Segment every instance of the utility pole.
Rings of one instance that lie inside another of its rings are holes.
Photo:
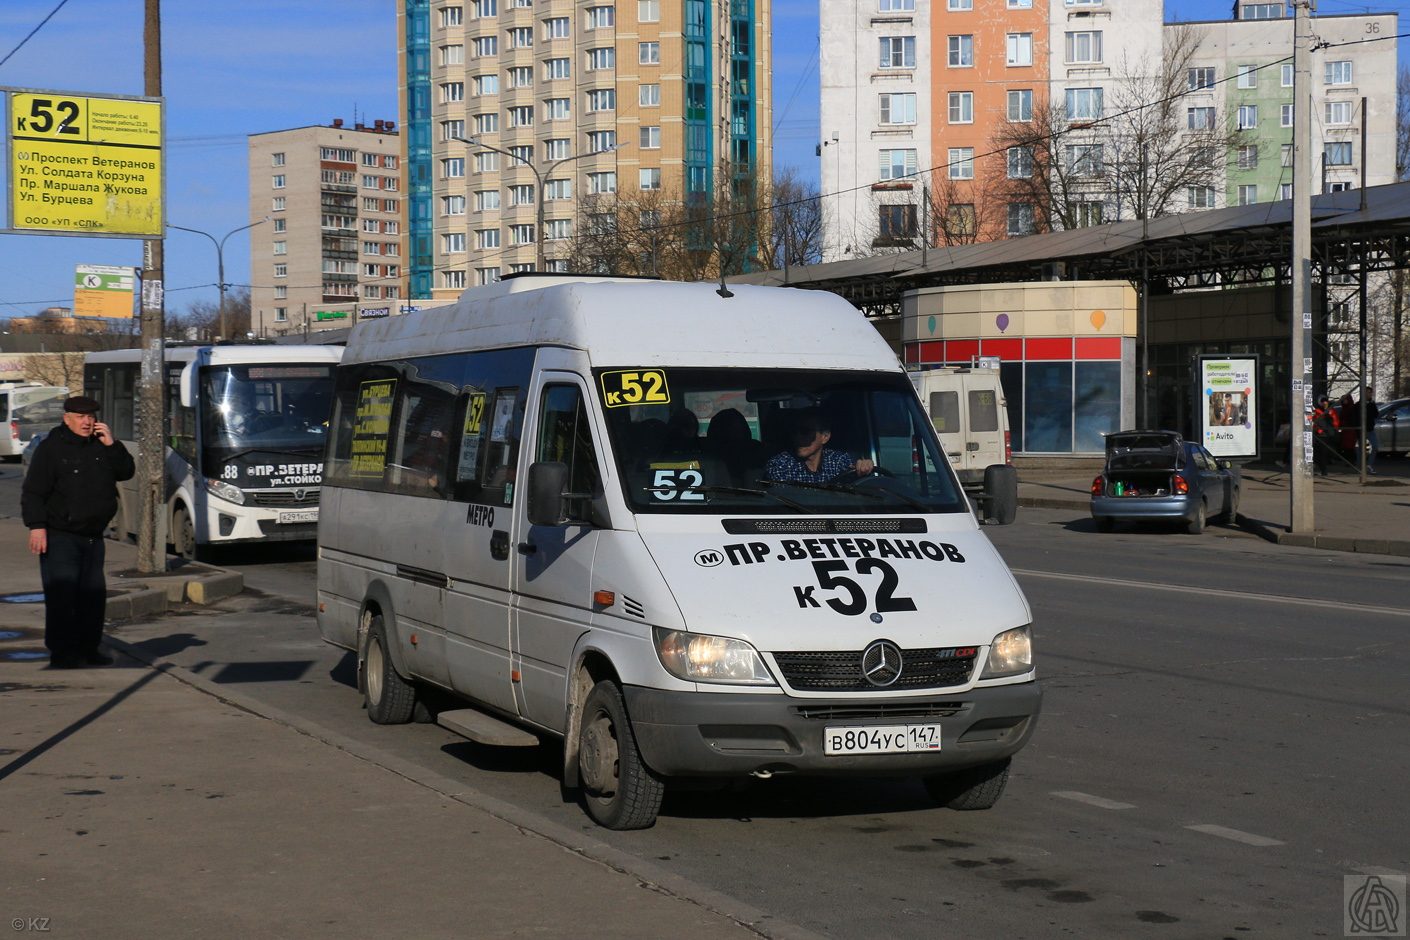
[[[139,503],[137,567],[141,574],[164,573],[166,559],[160,523],[165,508],[164,369],[164,254],[162,238],[144,239],[141,311],[142,359],[138,392],[138,459],[137,472]],[[144,0],[144,95],[159,99],[162,95],[162,74],[160,0]]]
[[[1312,400],[1311,372],[1312,368],[1311,343],[1313,320],[1311,304],[1311,198],[1312,186],[1311,135],[1310,12],[1313,0],[1294,0],[1294,97],[1292,254],[1290,272],[1292,299],[1290,347],[1290,528],[1292,532],[1310,534],[1314,529],[1314,506],[1310,459],[1315,442],[1307,420],[1307,409]]]

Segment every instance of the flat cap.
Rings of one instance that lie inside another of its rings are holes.
[[[84,414],[95,414],[102,409],[99,402],[86,396],[74,396],[65,401],[63,410],[67,413]]]

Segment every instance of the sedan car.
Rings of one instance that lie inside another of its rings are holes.
[[[1410,398],[1394,400],[1382,406],[1375,426],[1380,453],[1388,455],[1403,455],[1410,452]]]
[[[1240,469],[1229,461],[1216,459],[1201,444],[1183,440],[1177,432],[1134,430],[1111,433],[1106,438],[1106,461],[1104,469],[1092,482],[1090,510],[1099,531],[1110,531],[1116,521],[1174,521],[1182,523],[1190,534],[1200,534],[1209,519],[1233,521],[1237,513],[1241,483]]]

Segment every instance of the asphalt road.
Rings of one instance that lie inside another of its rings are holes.
[[[1016,758],[1007,794],[990,812],[960,813],[934,808],[915,782],[773,779],[726,792],[670,794],[654,829],[616,834],[594,827],[557,782],[558,748],[492,749],[469,743],[434,725],[376,726],[367,721],[355,688],[351,657],[320,643],[312,619],[314,567],[311,552],[284,545],[239,551],[223,561],[244,571],[252,591],[213,610],[192,610],[157,622],[122,626],[114,633],[240,691],[467,784],[823,935],[836,938],[1043,937],[1276,938],[1341,935],[1345,878],[1410,870],[1405,698],[1406,560],[1281,547],[1240,535],[1134,531],[1100,535],[1073,512],[1022,510],[1018,525],[986,529],[1014,570],[1032,603],[1045,710],[1032,745]],[[7,496],[0,474],[0,512]]]

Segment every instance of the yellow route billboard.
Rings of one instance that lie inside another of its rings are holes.
[[[162,99],[108,96],[89,96],[60,92],[7,89],[9,189],[7,203],[10,231],[22,233],[75,234],[132,237],[162,237],[164,232]]]

